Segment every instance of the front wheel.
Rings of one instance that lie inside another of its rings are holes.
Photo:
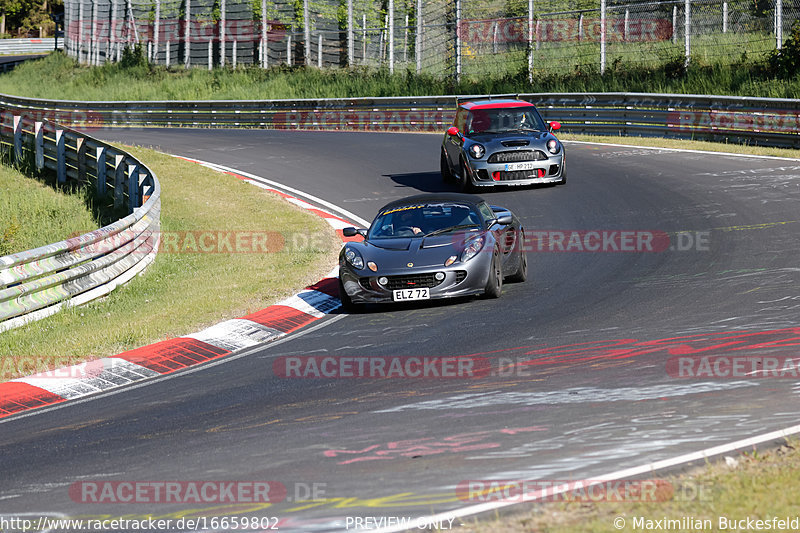
[[[462,159],[460,167],[460,177],[458,183],[461,192],[467,193],[472,192],[474,188],[469,176],[467,168],[467,164]]]
[[[454,181],[454,177],[449,165],[446,154],[444,148],[443,148],[440,155],[440,170],[443,182],[450,183]]]
[[[485,291],[485,296],[492,299],[499,298],[502,292],[503,280],[502,268],[499,250],[495,248],[493,255],[489,274]]]
[[[344,312],[348,313],[352,313],[355,309],[355,305],[350,297],[345,290],[341,278],[339,278],[338,282],[339,294],[339,298],[341,302],[341,307]]]

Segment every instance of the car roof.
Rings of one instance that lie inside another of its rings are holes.
[[[481,100],[462,103],[460,106],[468,110],[483,109],[494,109],[514,107],[536,107],[531,103],[526,101],[510,99],[498,99],[494,100]]]
[[[478,196],[469,194],[441,192],[443,193],[429,193],[416,195],[393,201],[383,206],[378,212],[381,213],[388,210],[407,205],[444,202],[453,202],[462,203],[474,206],[484,202],[484,199]]]

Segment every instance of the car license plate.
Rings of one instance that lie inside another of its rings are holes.
[[[512,171],[531,170],[536,168],[536,163],[532,162],[519,162],[515,163],[511,163],[505,164],[504,171]]]
[[[393,301],[399,301],[424,300],[430,299],[429,288],[414,288],[410,289],[393,290]]]

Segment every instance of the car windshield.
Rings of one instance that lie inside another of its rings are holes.
[[[482,228],[482,220],[480,215],[472,205],[450,202],[406,205],[393,208],[380,213],[371,226],[367,238],[372,240],[381,239],[408,237],[421,237],[461,230],[476,230]]]
[[[534,107],[510,107],[506,108],[473,109],[467,119],[466,130],[468,134],[477,133],[499,133],[517,131],[547,131],[543,120]]]

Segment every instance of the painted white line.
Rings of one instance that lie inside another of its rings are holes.
[[[229,167],[197,159],[180,156],[185,159],[189,160],[226,172],[234,173],[269,185],[279,190],[288,192],[308,199],[312,202],[325,207],[332,211],[341,215],[365,227],[369,226],[369,222],[351,212],[313,195],[263,177]]]
[[[690,149],[676,148],[670,148],[654,146],[645,146],[629,144],[619,144],[589,141],[567,140],[561,140],[566,144],[577,144],[594,145],[627,148],[632,148],[652,150],[659,150],[673,152],[696,153],[696,154],[741,157],[750,158],[779,160],[794,161],[800,161],[800,158],[793,158],[776,156],[754,155],[728,152],[708,151]]]
[[[783,438],[800,433],[800,424],[788,428],[718,446],[708,448],[694,452],[655,462],[612,472],[608,474],[596,476],[591,476],[592,481],[613,481],[632,478],[659,470],[682,465],[692,461],[705,460],[711,457]],[[541,498],[541,490],[526,493],[512,501],[489,502],[465,507],[455,510],[418,518],[409,525],[404,527],[397,526],[370,530],[376,533],[387,533],[411,530],[427,524],[460,518],[490,511],[494,511],[514,505],[534,502]],[[548,496],[560,494],[572,489],[567,484],[560,487],[550,488],[547,492]]]

